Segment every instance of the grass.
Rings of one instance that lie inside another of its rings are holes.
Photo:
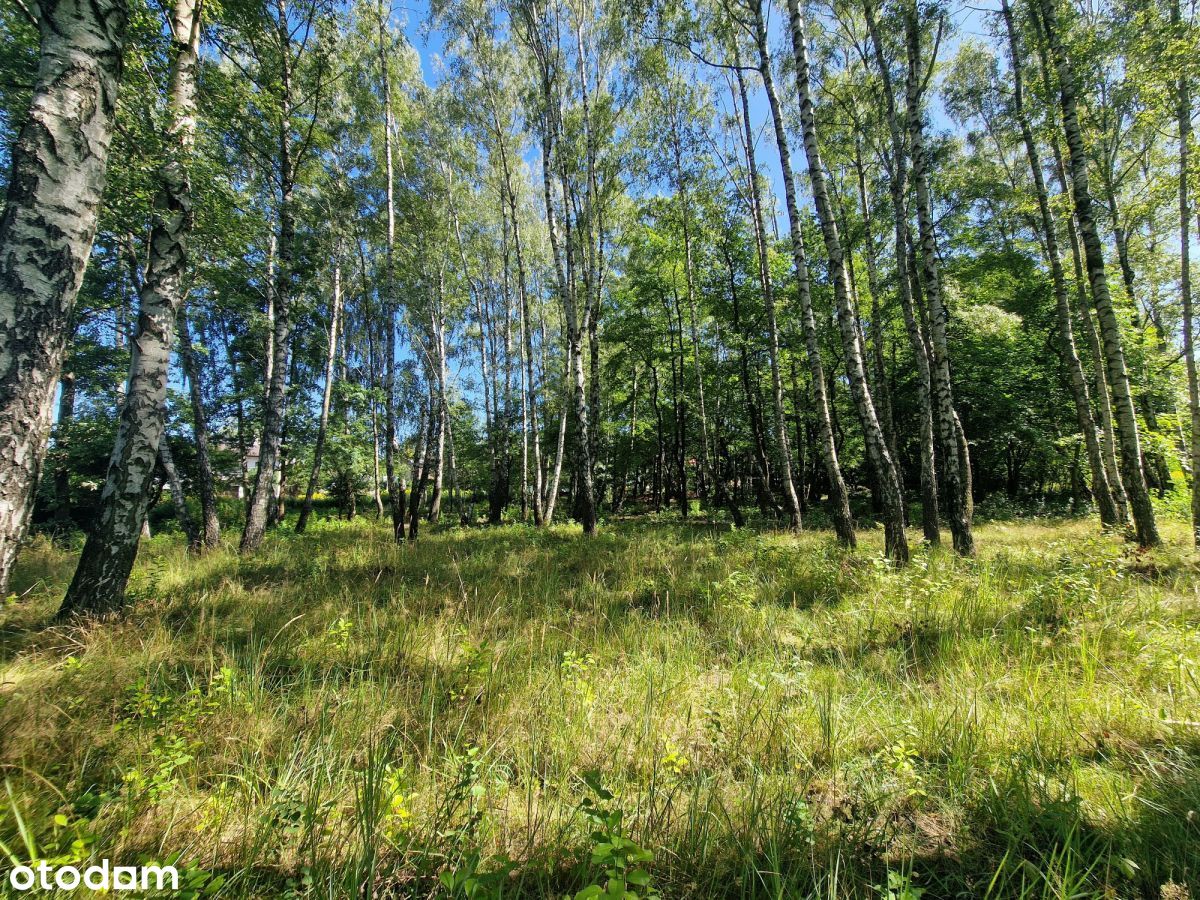
[[[1173,900],[1200,895],[1200,583],[1182,524],[1168,526],[1169,549],[1141,555],[1086,522],[991,523],[979,528],[979,560],[920,550],[909,569],[894,571],[881,561],[881,536],[871,532],[855,554],[836,550],[828,533],[735,532],[649,519],[608,524],[589,542],[572,527],[431,530],[415,547],[394,547],[383,524],[318,521],[304,537],[277,531],[258,555],[241,560],[232,548],[189,559],[177,535],[161,534],[145,544],[130,589],[137,603],[122,616],[70,627],[49,624],[75,556],[41,539],[25,552],[16,581],[20,596],[0,611],[0,838],[17,858],[179,860],[196,891],[222,897],[561,897],[626,876],[631,896],[678,898],[771,897],[1152,897]]]

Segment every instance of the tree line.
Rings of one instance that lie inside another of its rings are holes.
[[[0,140],[8,171],[0,238],[0,596],[29,528],[84,526],[86,537],[63,615],[120,605],[150,511],[165,489],[195,553],[220,545],[222,524],[241,523],[240,552],[254,553],[271,527],[308,528],[320,494],[349,517],[365,495],[399,542],[417,540],[422,521],[577,521],[590,536],[604,515],[668,509],[745,524],[748,513],[788,528],[827,523],[846,548],[869,522],[882,526],[888,557],[906,563],[913,517],[925,542],[973,556],[975,501],[1094,509],[1101,525],[1156,547],[1161,511],[1186,507],[1200,541],[1200,423],[1190,262],[1194,178],[1195,5],[1178,0],[1024,1],[983,10],[940,0],[802,2],[798,0],[431,0],[424,28],[439,50],[421,58],[385,0],[22,0],[4,8]]]

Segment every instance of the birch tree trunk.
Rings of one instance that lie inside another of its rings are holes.
[[[292,206],[294,190],[290,175],[285,178],[281,197],[278,263],[274,292],[275,301],[274,318],[271,331],[270,376],[267,386],[264,422],[260,438],[259,457],[247,513],[247,519],[240,542],[240,553],[256,551],[264,539],[270,508],[277,505],[275,494],[277,467],[282,443],[286,402],[288,365],[288,345],[290,338],[290,308],[292,249],[295,237]],[[290,173],[290,154],[284,145],[282,168]]]
[[[882,305],[883,288],[878,271],[878,261],[866,168],[863,157],[861,135],[855,140],[855,155],[854,164],[862,221],[868,289],[871,297],[870,332],[871,373],[873,377],[872,391],[876,400],[888,445],[894,460],[898,458],[891,393],[887,377]]]
[[[1195,340],[1195,322],[1191,284],[1190,257],[1190,206],[1187,180],[1189,168],[1190,143],[1192,137],[1190,92],[1187,73],[1182,73],[1177,84],[1177,118],[1179,134],[1179,227],[1181,251],[1181,296],[1183,324],[1183,345],[1188,391],[1188,402],[1191,433],[1189,452],[1191,469],[1191,501],[1193,541],[1200,548],[1200,384],[1198,384]],[[1175,0],[1171,8],[1171,22],[1178,29],[1180,21],[1180,0]]]
[[[701,347],[699,338],[694,265],[690,222],[691,212],[687,188],[682,166],[678,135],[676,130],[673,135],[677,185],[681,206],[681,214],[684,243],[685,282],[688,304],[690,340],[693,354],[693,367],[696,386],[702,445],[699,493],[703,501],[707,502],[709,490],[713,488],[719,505],[724,497],[723,484],[714,476],[710,445],[709,428],[704,385]]]
[[[740,94],[748,174],[748,192],[759,267],[759,278],[762,289],[768,329],[768,356],[771,376],[775,434],[781,465],[780,477],[787,501],[790,524],[794,530],[803,526],[799,500],[793,478],[792,459],[783,404],[783,391],[779,360],[779,333],[770,267],[760,185],[745,80],[739,64],[735,70]],[[761,73],[770,98],[774,94],[769,57],[767,53],[765,31],[759,10],[755,20]]]
[[[361,240],[356,238],[355,245],[363,294],[361,299],[363,320],[362,327],[367,343],[367,369],[370,394],[369,407],[371,426],[372,472],[372,497],[377,519],[382,520],[385,512],[382,496],[380,472],[380,432],[378,408],[376,393],[379,383],[377,336],[377,326],[370,298],[369,279]],[[342,353],[343,376],[346,370],[345,364],[346,354]]]
[[[158,461],[172,494],[172,502],[178,524],[185,536],[190,553],[198,553],[202,548],[202,540],[200,532],[191,516],[186,500],[183,484],[174,461],[165,432],[159,445]]]
[[[1061,350],[1092,475],[1092,493],[1096,500],[1102,524],[1111,527],[1121,524],[1109,484],[1091,406],[1086,377],[1075,344],[1070,306],[1057,238],[1057,233],[1033,133],[1024,103],[1022,58],[1009,0],[1001,0],[1001,9],[1010,43],[1014,110],[1023,138],[1036,194],[1055,300]]]
[[[517,267],[520,309],[521,355],[523,363],[523,407],[526,411],[525,431],[532,445],[532,460],[533,482],[529,487],[535,525],[542,525],[543,511],[542,455],[537,404],[537,384],[534,378],[533,325],[531,317],[522,246],[515,202],[510,185],[508,190]]]
[[[903,496],[899,478],[874,406],[866,379],[856,314],[851,304],[843,251],[826,186],[823,165],[819,149],[811,90],[803,17],[797,0],[788,0],[788,5],[801,123],[809,175],[815,204],[827,252],[837,308],[837,316],[850,384],[850,390],[862,427],[866,452],[882,496],[886,551],[898,563],[908,562],[909,552],[904,526]]]
[[[436,455],[433,470],[433,482],[430,501],[429,522],[435,525],[440,519],[441,504],[444,482],[445,455],[448,424],[447,370],[446,355],[443,272],[439,269],[436,302],[431,313],[431,330],[435,354],[432,361],[435,378],[436,400],[438,411],[436,437]]]
[[[944,301],[927,170],[928,161],[924,141],[920,95],[923,76],[918,15],[916,3],[906,8],[904,14],[908,69],[906,84],[906,101],[911,158],[913,191],[917,213],[923,279],[929,312],[931,363],[930,376],[940,442],[947,517],[954,548],[960,555],[973,556],[975,551],[972,529],[973,501],[971,495],[970,462],[965,438],[960,439],[961,425],[954,407],[947,338],[948,312]]]
[[[757,503],[764,515],[775,515],[778,510],[770,490],[769,479],[770,470],[764,435],[765,429],[754,383],[751,378],[747,341],[747,335],[742,329],[739,295],[735,267],[728,241],[722,241],[722,252],[728,279],[729,294],[731,301],[732,325],[738,350],[738,371],[752,435],[752,447],[751,460],[754,471],[753,478]]]
[[[908,226],[906,208],[907,158],[898,116],[893,83],[871,2],[866,2],[863,7],[875,58],[882,82],[891,146],[891,167],[888,180],[893,216],[897,286],[906,331],[918,371],[918,409],[920,417],[920,478],[922,497],[922,527],[924,539],[931,545],[940,545],[940,518],[938,494],[930,360],[930,352],[924,331],[915,311],[908,252]]]
[[[501,121],[497,99],[489,81],[487,85],[489,101],[501,164],[503,187],[501,200],[502,214],[509,220],[516,263],[519,303],[522,374],[523,479],[522,506],[531,505],[535,524],[541,526],[543,515],[542,457],[536,398],[536,383],[534,377],[533,330],[523,246],[517,201],[508,154],[505,127]],[[528,483],[528,445],[532,443],[533,484]]]
[[[597,523],[591,458],[589,413],[586,394],[583,361],[582,330],[575,299],[570,291],[564,297],[564,309],[568,338],[568,353],[570,364],[570,381],[576,424],[576,464],[579,480],[579,495],[578,510],[584,534],[589,536],[595,533]]]
[[[552,522],[558,496],[564,455],[565,438],[568,421],[568,410],[570,406],[570,387],[564,397],[559,419],[556,446],[553,468],[546,479],[546,494],[542,502],[544,507],[543,524],[549,526]],[[568,372],[572,369],[571,361],[568,356],[565,367]]]
[[[68,326],[94,239],[110,147],[128,15],[126,0],[44,0],[36,4],[40,31],[40,60],[29,112],[13,147],[3,216],[0,220],[0,598],[6,596],[18,546],[26,532],[50,431],[54,399],[69,333]]]
[[[796,189],[792,175],[792,159],[780,107],[768,60],[762,68],[775,131],[775,145],[778,150],[792,244],[792,259],[800,301],[800,318],[803,324],[805,349],[812,375],[812,404],[816,407],[817,430],[820,435],[821,454],[829,485],[829,512],[839,543],[852,548],[857,543],[850,511],[850,495],[846,490],[846,481],[842,477],[829,409],[824,371],[809,283],[809,264],[804,249],[804,241],[796,199]],[[743,360],[743,385],[749,396],[750,387]],[[730,270],[731,288],[733,284],[732,261],[726,257]],[[764,41],[760,47],[760,56],[764,55]]]
[[[576,288],[564,271],[558,236],[553,198],[550,189],[548,168],[557,129],[552,124],[555,120],[551,105],[556,101],[550,92],[549,82],[544,82],[544,99],[547,107],[543,148],[548,227],[556,269],[560,299],[563,307],[567,339],[568,381],[575,418],[576,458],[575,462],[579,478],[579,495],[578,510],[584,534],[590,536],[596,532],[596,516],[589,421],[583,361],[582,334],[584,324],[581,320]],[[570,210],[566,210],[564,214],[568,232],[566,236],[567,252],[571,253]]]
[[[193,219],[188,160],[195,134],[195,100],[201,0],[175,0],[171,18],[172,51],[168,90],[171,115],[167,160],[159,167],[154,219],[149,241],[149,261],[140,293],[136,336],[132,339],[128,385],[97,515],[60,610],[60,616],[81,612],[100,612],[117,607],[123,601],[126,584],[136,556],[163,432],[168,375],[175,319],[183,300],[183,279],[187,265],[187,243]]]
[[[76,395],[76,374],[68,370],[60,378],[60,394],[58,406],[58,418],[55,424],[56,438],[56,445],[61,447],[67,430],[73,421]],[[59,465],[54,471],[54,483],[55,509],[54,520],[56,528],[66,530],[72,526],[70,486],[70,471],[67,465]]]
[[[203,545],[207,549],[215,549],[220,543],[220,526],[217,508],[215,482],[209,450],[208,433],[208,420],[204,404],[201,366],[192,343],[186,309],[181,309],[178,316],[180,356],[185,376],[188,382],[192,409],[192,427],[195,444],[198,479],[197,486],[201,507]]]
[[[398,482],[396,400],[396,382],[395,373],[397,305],[395,295],[395,221],[393,143],[394,119],[392,105],[391,83],[384,40],[386,28],[384,6],[381,1],[379,12],[379,57],[384,98],[384,148],[386,183],[387,234],[384,282],[383,312],[385,333],[384,347],[385,461],[386,483],[392,517],[394,540],[399,543],[405,540],[406,494]]]
[[[320,476],[323,454],[327,436],[335,374],[339,329],[342,306],[341,271],[340,264],[335,261],[333,271],[333,288],[325,369],[325,378],[317,436],[313,451],[313,460],[302,508],[296,524],[296,533],[303,533],[312,512],[314,495]]]
[[[295,222],[294,197],[297,165],[289,126],[293,96],[290,39],[285,0],[276,0],[278,19],[276,24],[280,49],[280,97],[285,114],[279,133],[279,178],[280,190],[278,256],[278,270],[274,286],[275,309],[270,360],[271,370],[266,399],[259,459],[245,525],[240,542],[240,553],[252,553],[261,546],[267,528],[269,508],[275,503],[274,486],[282,445],[286,409],[292,297],[294,289]]]
[[[584,158],[586,177],[583,208],[587,215],[577,221],[576,231],[580,241],[587,240],[587,252],[580,257],[584,268],[584,293],[581,328],[588,336],[588,369],[586,405],[588,412],[586,435],[588,439],[587,470],[585,474],[579,513],[586,533],[590,533],[586,522],[595,520],[597,506],[603,499],[604,485],[597,480],[595,470],[600,450],[599,440],[602,405],[598,331],[604,275],[604,203],[600,193],[597,172],[597,145],[592,116],[582,15],[575,15],[576,67],[580,90],[580,109],[584,140]],[[567,181],[564,177],[564,199],[567,195]],[[598,79],[597,91],[604,85]],[[560,173],[564,169],[560,158]]]
[[[414,543],[418,538],[420,514],[425,488],[428,481],[430,457],[438,421],[435,414],[436,402],[432,381],[432,373],[430,373],[429,396],[420,420],[420,428],[414,438],[414,452],[411,502],[409,506],[409,520],[407,540]]]
[[[1093,361],[1093,376],[1094,392],[1100,417],[1099,423],[1101,430],[1099,438],[1106,475],[1117,511],[1117,517],[1120,527],[1126,527],[1130,520],[1128,504],[1115,447],[1116,434],[1111,398],[1100,339],[1089,306],[1087,282],[1074,215],[1066,217],[1066,228],[1071,252],[1079,319],[1082,324],[1088,350]],[[1052,144],[1056,173],[1062,192],[1069,194],[1070,184],[1059,143],[1056,139]],[[1048,72],[1048,62],[1039,41],[1038,52],[1042,58],[1043,78],[1047,94],[1052,94]]]
[[[1139,434],[1119,325],[1110,295],[1102,245],[1094,221],[1092,200],[1089,192],[1086,153],[1078,120],[1076,89],[1073,69],[1061,42],[1054,0],[1038,0],[1043,28],[1057,75],[1063,127],[1069,154],[1073,200],[1089,279],[1099,321],[1106,369],[1113,397],[1117,431],[1122,450],[1121,459],[1125,488],[1134,520],[1137,542],[1144,547],[1156,546],[1161,543],[1143,469]]]

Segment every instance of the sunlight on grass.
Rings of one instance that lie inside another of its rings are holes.
[[[0,810],[0,841],[18,848],[16,810],[37,833],[42,854],[164,859],[177,852],[198,872],[224,875],[220,896],[347,896],[365,882],[387,896],[563,896],[616,871],[635,885],[643,868],[663,897],[898,896],[922,888],[931,896],[1151,896],[1200,887],[1200,597],[1194,559],[1176,548],[1141,556],[1086,523],[992,524],[980,529],[978,561],[925,552],[899,572],[881,562],[878,533],[853,555],[834,549],[828,535],[720,531],[671,523],[620,523],[587,542],[572,527],[433,530],[416,547],[394,547],[383,525],[321,521],[303,537],[277,532],[259,555],[241,560],[231,548],[193,560],[171,534],[146,544],[130,588],[138,603],[123,617],[81,626],[49,626],[73,556],[42,541],[26,552],[15,583],[21,598],[0,612],[0,763],[13,794]],[[655,856],[620,855],[621,840]]]

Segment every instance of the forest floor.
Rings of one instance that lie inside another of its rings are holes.
[[[178,860],[192,888],[225,897],[560,897],[623,877],[632,896],[719,897],[1149,897],[1200,897],[1200,579],[1182,522],[1167,525],[1168,548],[1143,555],[1084,520],[991,523],[979,527],[977,561],[919,549],[910,568],[894,571],[880,560],[881,533],[866,532],[856,553],[835,549],[829,532],[785,533],[685,525],[665,518],[610,522],[589,542],[573,526],[430,529],[416,546],[395,547],[382,523],[319,521],[303,536],[277,530],[258,555],[241,560],[232,548],[189,559],[177,534],[164,533],[143,544],[126,614],[85,624],[51,624],[76,554],[40,538],[23,554],[13,598],[0,606],[0,838],[14,858]]]

